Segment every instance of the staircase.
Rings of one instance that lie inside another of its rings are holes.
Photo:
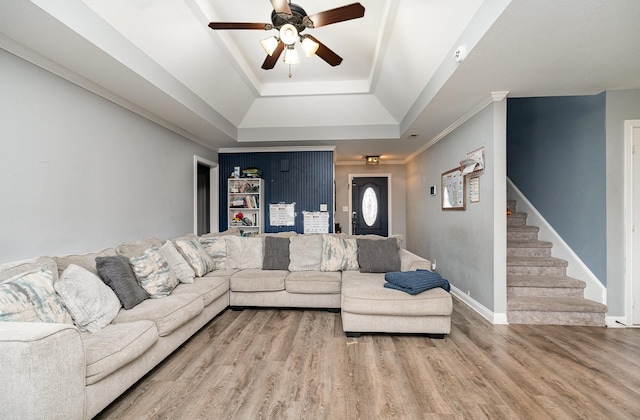
[[[526,225],[527,213],[516,213],[516,200],[507,200],[507,207],[512,213],[507,219],[507,319],[510,324],[536,324],[605,326],[605,314],[607,310],[605,305],[584,298],[585,282],[566,276],[567,261],[552,257],[552,243],[538,240],[538,227]]]

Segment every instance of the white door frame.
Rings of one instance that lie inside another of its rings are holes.
[[[197,200],[198,188],[198,172],[197,168],[199,164],[210,167],[210,230],[216,233],[219,229],[219,168],[218,164],[196,155],[194,155],[194,163],[193,167],[194,172],[193,203],[194,219],[193,232],[197,234],[198,222],[198,204]]]
[[[640,246],[640,244],[634,242],[634,213],[639,210],[633,208],[634,196],[633,192],[639,186],[634,187],[633,172],[634,172],[633,157],[633,132],[635,128],[640,128],[640,120],[625,120],[624,125],[624,211],[624,232],[625,254],[625,299],[626,325],[631,326],[635,324],[640,324],[640,319],[634,319],[634,309],[633,311],[635,293],[640,295],[637,289],[640,285],[634,283],[634,269],[640,269],[634,266],[634,246]],[[635,168],[636,171],[640,171],[640,168]]]
[[[354,178],[375,177],[382,177],[387,178],[388,210],[388,236],[391,236],[393,234],[392,227],[392,173],[369,173],[365,174],[348,174],[348,188],[349,192],[348,197],[348,204],[349,212],[348,210],[349,224],[348,222],[349,227],[348,231],[349,235],[353,235],[352,228],[352,184]]]

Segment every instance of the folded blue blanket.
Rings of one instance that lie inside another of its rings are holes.
[[[383,287],[399,290],[414,295],[436,287],[440,287],[450,293],[450,285],[448,281],[440,276],[438,273],[426,270],[417,270],[419,271],[397,272],[389,272],[385,274],[385,278],[386,282]]]

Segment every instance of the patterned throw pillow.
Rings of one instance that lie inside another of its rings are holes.
[[[168,296],[179,283],[175,274],[171,269],[160,251],[157,247],[151,247],[145,251],[142,255],[130,259],[133,270],[139,283],[151,298],[160,298]]]
[[[65,306],[70,313],[80,331],[94,333],[99,331],[111,323],[121,308],[120,301],[113,291],[99,278],[94,274],[79,266],[70,264],[53,286],[62,299]]]
[[[340,271],[357,270],[359,267],[357,257],[357,241],[354,239],[347,239],[332,235],[323,235],[323,244],[321,266],[321,271]]]
[[[40,322],[72,324],[73,320],[65,308],[53,285],[53,273],[46,266],[42,268],[19,274],[5,281],[0,284],[0,321],[27,322]]]
[[[214,270],[225,270],[227,265],[226,263],[227,255],[227,242],[224,236],[203,236],[199,238],[199,240],[209,256],[213,259],[214,263]]]
[[[160,248],[160,250],[167,262],[178,278],[179,282],[187,284],[194,283],[195,277],[195,272],[179,252],[171,241],[166,241]]]
[[[197,277],[201,277],[209,272],[214,270],[215,266],[214,262],[202,245],[197,237],[185,237],[174,240],[174,243],[179,252],[183,255],[187,262],[193,269]]]

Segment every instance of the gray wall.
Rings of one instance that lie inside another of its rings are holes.
[[[349,213],[342,211],[343,206],[349,206],[349,194],[348,183],[350,174],[358,175],[379,174],[391,174],[391,196],[389,197],[392,208],[391,221],[392,225],[392,229],[388,234],[398,234],[403,235],[406,239],[406,170],[405,165],[390,165],[383,164],[374,166],[368,165],[335,165],[335,184],[336,206],[335,221],[341,225],[343,232],[347,233],[351,222]]]
[[[624,174],[624,120],[640,119],[640,90],[606,91],[606,216],[607,234],[606,238],[607,250],[607,303],[610,316],[624,316],[625,294],[624,274],[625,270],[624,245],[624,194],[622,181]]]
[[[494,241],[506,242],[506,237],[496,237],[494,216],[496,191],[503,197],[500,214],[504,215],[506,194],[503,187],[496,190],[494,177],[497,163],[494,157],[496,132],[503,136],[504,128],[495,126],[505,119],[494,121],[496,111],[504,117],[504,106],[492,103],[437,143],[407,163],[407,249],[423,257],[437,261],[437,270],[457,288],[488,309],[502,311],[502,307],[494,308],[494,275],[499,276],[494,270]],[[441,174],[458,166],[459,161],[464,159],[467,153],[484,146],[486,168],[480,178],[480,203],[470,203],[467,190],[466,211],[442,211],[441,206]],[[438,193],[435,197],[430,196],[428,188],[436,184]]]
[[[151,235],[167,238],[193,231],[194,154],[215,162],[217,154],[5,51],[0,49],[0,125],[2,132],[0,143],[0,194],[2,198],[0,209],[0,263],[34,256],[86,252]]]
[[[590,96],[531,98],[508,99],[507,148],[507,172],[509,177],[603,284],[607,285],[606,224],[605,94]]]

